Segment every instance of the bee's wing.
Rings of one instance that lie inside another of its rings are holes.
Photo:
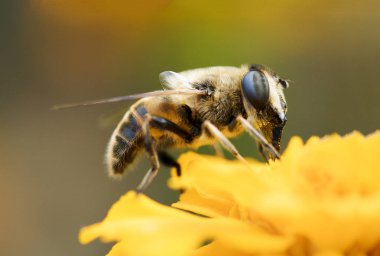
[[[53,110],[57,110],[74,107],[93,105],[97,104],[110,103],[118,102],[123,101],[134,100],[143,98],[148,97],[156,97],[174,95],[194,95],[205,94],[205,92],[203,91],[192,88],[188,89],[189,88],[175,88],[177,89],[167,90],[163,90],[155,91],[144,93],[136,94],[132,95],[122,96],[112,98],[96,100],[78,103],[74,103],[55,106],[52,107]]]
[[[159,79],[161,84],[164,88],[171,89],[192,89],[194,88],[192,84],[190,83],[186,77],[178,73],[171,71],[165,71],[159,74]]]

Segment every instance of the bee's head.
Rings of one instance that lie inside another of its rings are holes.
[[[280,142],[283,128],[287,121],[286,116],[287,107],[285,98],[282,90],[289,86],[287,81],[279,78],[275,73],[265,66],[259,65],[252,65],[242,79],[241,83],[244,106],[248,117],[248,121],[261,131],[269,143],[271,143],[279,152],[280,148]],[[275,157],[270,155],[264,155],[264,157],[273,159]]]

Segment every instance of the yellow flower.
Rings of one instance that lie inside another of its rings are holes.
[[[114,241],[118,242],[108,255],[174,255],[178,256],[193,255],[201,256],[232,255],[349,255],[380,255],[380,131],[366,137],[355,132],[344,137],[334,135],[323,138],[312,138],[304,145],[301,139],[296,137],[291,140],[280,161],[273,162],[269,165],[250,160],[249,167],[237,161],[231,161],[215,157],[188,153],[181,156],[180,161],[184,174],[179,178],[173,174],[169,184],[172,188],[185,190],[173,207],[165,206],[151,200],[143,195],[138,196],[133,192],[129,192],[116,203],[102,222],[82,229],[80,233],[80,242],[87,243],[99,237],[106,242]]]

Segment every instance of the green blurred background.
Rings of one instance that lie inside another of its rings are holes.
[[[218,65],[238,65],[246,63],[259,63],[268,65],[283,77],[293,81],[286,93],[289,107],[288,120],[283,142],[284,147],[291,136],[298,135],[305,139],[311,136],[335,133],[345,134],[353,130],[358,130],[366,134],[378,129],[380,121],[380,70],[380,3],[376,1],[310,1],[300,0],[278,1],[133,1],[111,0],[107,1],[36,0],[32,1],[1,1],[0,8],[0,160],[1,164],[0,181],[0,255],[104,255],[110,246],[96,242],[84,247],[77,242],[77,233],[81,227],[101,220],[112,203],[121,195],[138,184],[148,167],[145,159],[136,166],[136,171],[121,181],[108,179],[103,166],[104,149],[121,112],[128,109],[129,103],[112,104],[54,112],[49,108],[56,104],[123,95],[159,89],[158,73],[165,70],[180,71],[186,69]],[[158,177],[146,193],[161,202],[169,203],[175,200],[177,194],[166,187],[169,170],[162,168]],[[245,136],[234,141],[244,156],[256,156],[256,146]]]

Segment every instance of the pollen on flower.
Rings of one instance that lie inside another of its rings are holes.
[[[300,138],[294,137],[290,142],[280,161],[273,162],[269,165],[250,160],[250,168],[240,162],[190,153],[182,155],[179,160],[184,174],[180,178],[173,174],[168,185],[174,189],[185,189],[178,202],[169,207],[153,201],[142,195],[138,196],[131,191],[116,203],[102,222],[82,229],[80,235],[81,242],[87,243],[99,237],[105,241],[114,241],[118,242],[108,255],[266,255],[270,254],[285,255],[330,255],[357,254],[380,255],[380,131],[368,136],[355,132],[343,137],[336,135],[321,138],[313,137],[304,144]],[[187,212],[198,213],[198,216]]]

